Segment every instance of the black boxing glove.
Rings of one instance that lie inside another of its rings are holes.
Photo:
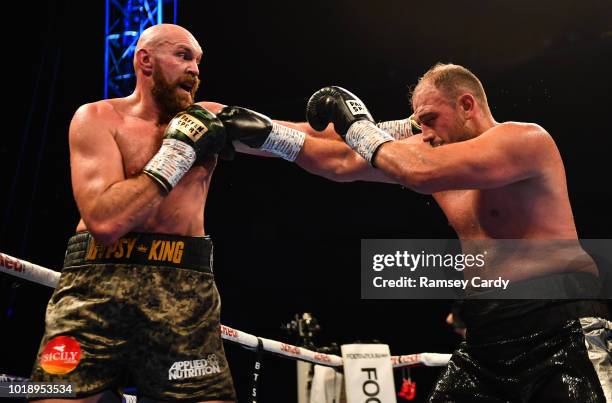
[[[374,123],[371,115],[361,100],[348,91],[340,87],[333,86],[323,88],[312,95],[307,105],[307,120],[315,130],[322,131],[331,121],[334,125],[336,132],[342,136],[346,143],[371,164],[380,145],[395,140],[392,136],[377,127]]]
[[[226,134],[225,129],[220,120],[212,113],[198,105],[191,105],[187,110],[177,113],[169,123],[164,133],[164,138],[160,149],[144,167],[143,172],[155,180],[166,192],[170,192],[172,189],[197,160],[217,154],[223,147],[226,141]]]
[[[233,161],[236,152],[231,140],[228,137],[224,146],[220,151],[218,155],[219,155],[219,159],[227,161]]]
[[[271,153],[290,161],[294,161],[302,147],[305,139],[305,133],[299,131],[282,125],[275,122],[266,116],[257,112],[245,108],[234,106],[229,106],[222,109],[217,116],[223,124],[225,128],[230,142],[236,140],[241,142],[250,147]]]
[[[313,94],[310,98],[307,105],[307,118],[309,123],[315,130],[320,131],[326,128],[330,122],[334,124],[335,131],[343,137],[346,135],[350,126],[357,121],[362,120],[373,122],[373,118],[361,100],[345,89],[335,86],[329,86],[321,89]]]

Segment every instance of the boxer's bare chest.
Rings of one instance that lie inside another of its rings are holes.
[[[114,136],[123,159],[124,171],[127,178],[135,176],[139,174],[150,159],[156,154],[160,147],[163,139],[163,134],[167,124],[160,125],[152,122],[129,116],[125,116],[116,126]],[[204,175],[209,176],[214,169],[214,161],[205,161],[196,165],[187,175],[192,176],[197,172],[200,176]]]
[[[527,189],[522,185],[505,187],[497,189],[483,190],[476,189],[447,191],[436,193],[434,197],[446,215],[450,225],[454,228],[460,238],[466,239],[473,238],[521,238],[538,226],[538,218],[533,216],[533,212],[529,206],[535,202],[534,198],[538,197],[534,192]]]
[[[161,231],[172,232],[176,230],[176,226],[181,228],[181,233],[197,235],[197,231],[183,228],[186,223],[199,223],[202,219],[203,210],[207,195],[211,177],[216,165],[216,159],[208,159],[197,163],[188,171],[161,204],[156,214],[149,219],[142,229],[149,231]],[[166,126],[128,116],[116,124],[114,135],[118,147],[122,156],[125,177],[129,178],[139,175],[147,163],[158,151],[161,145]],[[169,227],[170,223],[174,223],[172,228]]]
[[[135,176],[139,174],[150,159],[160,148],[165,127],[140,119],[127,116],[122,119],[116,126],[114,134],[116,142],[123,159],[124,171],[127,178]]]

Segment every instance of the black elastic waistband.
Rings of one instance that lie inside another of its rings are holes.
[[[190,237],[174,235],[149,233],[128,233],[110,245],[104,245],[93,238],[89,232],[80,232],[69,239],[64,263],[64,267],[92,264],[125,264],[174,267],[212,273],[213,247],[212,240],[208,237]]]
[[[462,311],[463,318],[467,328],[469,342],[487,342],[502,338],[518,337],[531,332],[559,326],[569,321],[585,317],[599,317],[608,319],[610,315],[605,301],[601,300],[465,300]]]

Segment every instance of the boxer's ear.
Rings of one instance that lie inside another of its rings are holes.
[[[145,75],[150,76],[153,70],[153,62],[151,53],[146,49],[142,48],[137,50],[135,57],[135,70],[141,70]]]
[[[467,116],[471,115],[474,112],[476,104],[476,101],[473,95],[468,93],[467,93],[460,95],[457,101],[457,103],[461,111]]]

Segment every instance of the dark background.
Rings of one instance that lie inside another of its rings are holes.
[[[569,189],[579,235],[583,238],[611,238],[610,139],[612,132],[612,4],[607,0],[476,1],[430,2],[344,0],[340,1],[250,1],[214,2],[179,0],[177,20],[194,34],[204,49],[199,99],[246,106],[278,119],[302,121],[306,99],[318,88],[332,84],[344,86],[360,96],[378,121],[409,116],[408,88],[435,62],[451,62],[465,65],[483,80],[495,119],[537,122],[554,136],[565,162]],[[310,175],[284,161],[238,156],[234,162],[218,164],[206,209],[206,230],[215,240],[215,274],[223,299],[223,323],[268,338],[291,341],[279,328],[297,312],[311,311],[323,327],[319,345],[377,339],[390,345],[392,353],[451,352],[460,339],[443,323],[450,304],[444,301],[361,301],[359,291],[359,243],[361,238],[451,238],[455,236],[433,199],[392,185],[369,183],[335,183]],[[0,143],[2,220],[0,251],[55,269],[61,267],[67,238],[73,233],[78,217],[70,186],[66,128],[77,106],[103,98],[104,51],[104,1],[49,1],[44,3],[20,2],[6,6],[3,30],[3,108],[5,125]],[[44,311],[51,289],[2,275],[0,279],[0,373],[28,376],[43,329]],[[274,357],[265,358],[260,399],[266,402],[295,401],[295,363]],[[240,396],[246,398],[252,354],[226,344]],[[412,371],[418,385],[418,399],[425,398],[439,370],[425,368]],[[164,20],[173,19],[170,10]]]

